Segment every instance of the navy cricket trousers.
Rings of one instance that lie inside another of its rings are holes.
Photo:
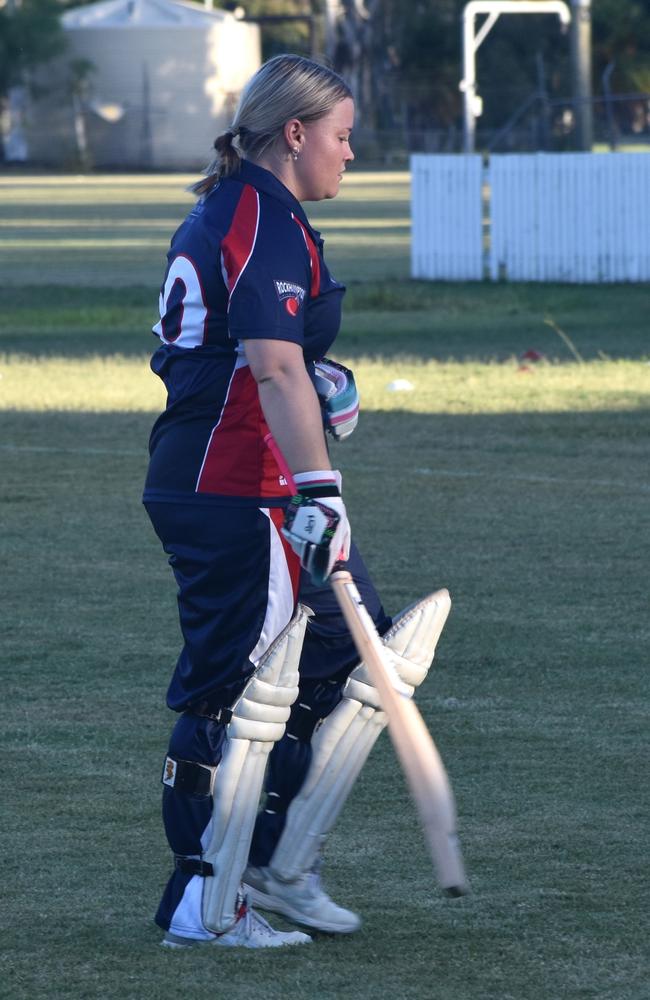
[[[330,586],[314,586],[281,534],[282,508],[220,507],[199,503],[178,504],[157,502],[145,506],[178,582],[179,619],[184,642],[167,694],[168,707],[181,714],[172,733],[168,754],[183,759],[218,766],[226,736],[225,726],[193,713],[192,706],[209,705],[210,714],[233,705],[267,648],[292,617],[297,600],[313,609],[314,617],[309,620],[300,662],[300,691],[287,726],[287,734],[271,751],[265,789],[274,796],[274,814],[260,812],[253,837],[250,860],[255,865],[267,865],[283,829],[289,804],[302,785],[311,761],[310,739],[317,722],[328,715],[339,702],[343,686],[358,657]],[[212,806],[212,797],[187,794],[163,785],[163,817],[168,841],[174,854],[200,856],[207,845]],[[201,919],[202,878],[175,870],[168,882],[155,920],[161,927],[183,936],[206,938],[214,936],[204,928]],[[380,633],[391,626],[354,542],[347,566]]]

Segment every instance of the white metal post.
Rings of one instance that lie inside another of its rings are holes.
[[[561,0],[471,0],[463,9],[463,78],[459,86],[464,95],[464,153],[473,153],[475,149],[475,120],[481,111],[480,100],[476,91],[476,52],[501,14],[550,13],[557,15],[565,28],[571,21],[571,12],[567,4]],[[486,18],[477,34],[475,34],[475,18],[480,14],[487,14]],[[577,2],[590,2],[590,0],[577,0]]]

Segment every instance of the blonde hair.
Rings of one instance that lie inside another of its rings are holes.
[[[244,89],[230,128],[216,138],[214,144],[217,155],[207,169],[205,177],[190,188],[196,195],[205,195],[223,178],[238,171],[242,157],[258,159],[280,135],[286,122],[295,117],[305,124],[325,117],[341,100],[352,96],[350,88],[337,73],[325,66],[305,57],[284,54],[274,57],[265,63],[249,81]]]

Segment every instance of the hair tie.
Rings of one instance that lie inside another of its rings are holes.
[[[213,147],[217,152],[221,152],[225,148],[231,148],[233,140],[236,134],[236,131],[232,129],[228,129],[214,140]]]

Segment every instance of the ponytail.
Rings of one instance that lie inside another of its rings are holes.
[[[188,189],[200,197],[207,195],[220,180],[238,171],[241,161],[241,157],[237,148],[233,145],[233,141],[239,130],[230,128],[216,138],[213,145],[217,155],[207,169],[205,177]]]

